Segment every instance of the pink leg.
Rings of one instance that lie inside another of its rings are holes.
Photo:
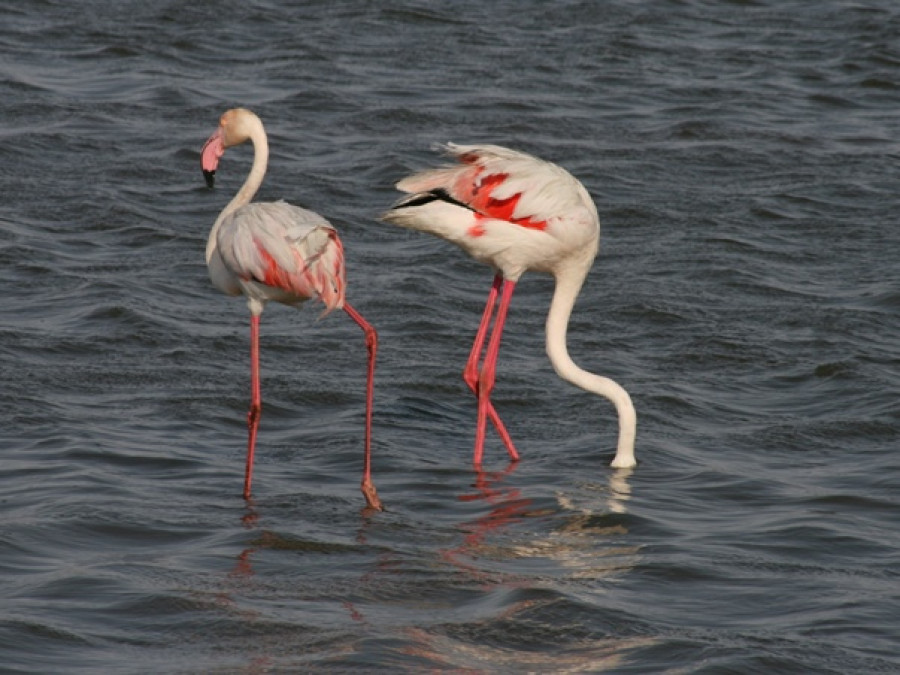
[[[381,511],[384,509],[371,478],[371,431],[373,400],[375,362],[377,350],[377,334],[375,330],[350,304],[345,302],[344,309],[349,316],[362,328],[365,333],[368,356],[366,403],[366,412],[364,450],[364,468],[361,489],[365,497],[368,507]]]
[[[502,275],[496,274],[486,304],[484,311],[463,375],[465,381],[473,392],[477,395],[478,389],[478,379],[479,361],[496,301],[499,291],[503,284]]]
[[[484,362],[480,375],[478,385],[478,412],[475,447],[473,462],[476,467],[481,467],[486,427],[490,403],[490,395],[494,386],[496,366],[500,343],[508,309],[516,283],[505,279],[494,325],[488,345]]]
[[[493,311],[499,291],[503,284],[503,277],[498,273],[494,279],[480,324],[462,377],[480,402],[481,396],[479,385],[479,362]],[[512,460],[518,460],[519,456],[509,434],[492,403],[488,400],[488,415],[498,432]]]
[[[248,415],[248,427],[249,431],[243,496],[246,500],[250,498],[253,465],[257,432],[261,413],[261,400],[259,362],[259,315],[251,315],[251,403]]]

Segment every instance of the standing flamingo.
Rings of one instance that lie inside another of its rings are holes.
[[[222,114],[218,128],[204,144],[201,155],[202,168],[208,186],[213,188],[215,171],[225,149],[250,140],[254,148],[254,160],[250,173],[236,195],[220,213],[210,233],[206,250],[206,259],[211,280],[218,289],[229,295],[245,295],[251,316],[251,401],[248,417],[249,434],[243,497],[248,500],[250,494],[255,445],[261,410],[259,363],[259,320],[266,303],[270,300],[297,307],[309,299],[318,299],[326,306],[324,315],[337,308],[343,309],[365,332],[368,355],[364,469],[361,488],[369,508],[384,509],[371,479],[371,425],[374,369],[377,346],[377,332],[345,299],[345,273],[342,244],[335,229],[318,214],[281,201],[250,203],[266,173],[268,154],[267,138],[261,120],[249,110],[236,108]]]
[[[611,466],[618,468],[633,467],[636,417],[630,396],[616,381],[581,370],[570,358],[566,346],[566,333],[571,310],[599,248],[599,221],[595,205],[581,183],[561,167],[520,152],[493,145],[446,145],[444,149],[459,162],[428,170],[403,178],[395,187],[408,194],[381,216],[382,221],[427,232],[456,244],[473,257],[494,267],[495,277],[464,373],[464,380],[477,397],[478,409],[473,465],[481,467],[487,420],[491,419],[513,460],[519,456],[505,427],[490,401],[501,337],[509,305],[517,281],[526,270],[548,273],[555,277],[555,290],[546,323],[546,350],[559,377],[612,401],[619,415],[618,446]],[[498,295],[500,300],[481,370],[479,363]]]

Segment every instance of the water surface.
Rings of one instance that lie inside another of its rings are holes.
[[[7,673],[385,671],[695,673],[893,673],[900,669],[898,653],[898,340],[900,9],[886,0],[864,3],[736,2],[218,2],[3,2],[1,27],[0,238],[2,465],[0,472],[0,655]],[[503,143],[558,162],[581,179],[596,201],[602,222],[601,252],[573,313],[568,346],[576,363],[620,381],[633,395],[639,420],[636,470],[610,470],[617,426],[612,406],[557,379],[543,351],[543,324],[553,282],[526,274],[513,298],[494,399],[524,457],[514,466],[491,435],[483,474],[470,467],[476,408],[460,376],[492,274],[445,243],[381,224],[374,218],[394,200],[393,181],[434,161],[433,142]],[[248,379],[246,306],[213,290],[202,259],[208,229],[251,165],[249,149],[228,151],[213,192],[203,187],[198,151],[226,108],[252,107],[267,124],[273,157],[260,199],[284,199],[321,212],[342,231],[352,303],[381,331],[375,425],[375,478],[388,512],[365,515],[358,486],[362,449],[365,349],[357,327],[343,316],[271,306],[263,316],[263,410],[252,503],[241,500]]]

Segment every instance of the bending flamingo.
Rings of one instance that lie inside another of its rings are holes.
[[[580,387],[608,399],[616,406],[619,419],[618,446],[611,466],[618,468],[634,467],[635,413],[629,394],[613,380],[581,370],[570,358],[566,346],[567,325],[574,303],[599,249],[599,221],[595,205],[581,183],[561,167],[520,152],[493,145],[446,145],[444,149],[459,162],[418,173],[401,180],[396,188],[410,194],[396,203],[381,219],[400,226],[428,232],[456,244],[473,257],[494,267],[495,277],[465,370],[464,379],[477,398],[478,409],[474,455],[475,467],[481,466],[488,417],[492,421],[513,460],[518,460],[518,452],[490,400],[501,338],[510,301],[518,279],[527,269],[554,275],[555,290],[546,323],[546,350],[558,376]],[[499,304],[481,370],[479,363],[498,297]]]
[[[250,203],[262,182],[268,162],[268,144],[262,121],[248,109],[230,109],[221,116],[219,127],[203,145],[201,161],[207,185],[213,188],[215,171],[225,149],[250,140],[254,148],[254,160],[250,173],[239,191],[218,216],[209,235],[206,251],[206,259],[211,280],[218,289],[229,295],[245,295],[251,316],[251,401],[248,417],[249,434],[243,495],[246,500],[250,495],[255,445],[261,410],[259,363],[259,318],[269,300],[297,307],[309,299],[319,299],[325,306],[325,314],[337,308],[345,311],[364,331],[368,353],[364,469],[361,487],[368,506],[379,510],[383,508],[371,478],[371,425],[374,371],[377,346],[377,332],[345,299],[345,273],[342,244],[335,229],[318,214],[281,201]]]

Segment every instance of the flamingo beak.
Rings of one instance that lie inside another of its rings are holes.
[[[201,165],[206,183],[209,188],[214,188],[214,177],[218,163],[225,150],[223,129],[220,126],[209,138],[205,143],[201,152]]]

